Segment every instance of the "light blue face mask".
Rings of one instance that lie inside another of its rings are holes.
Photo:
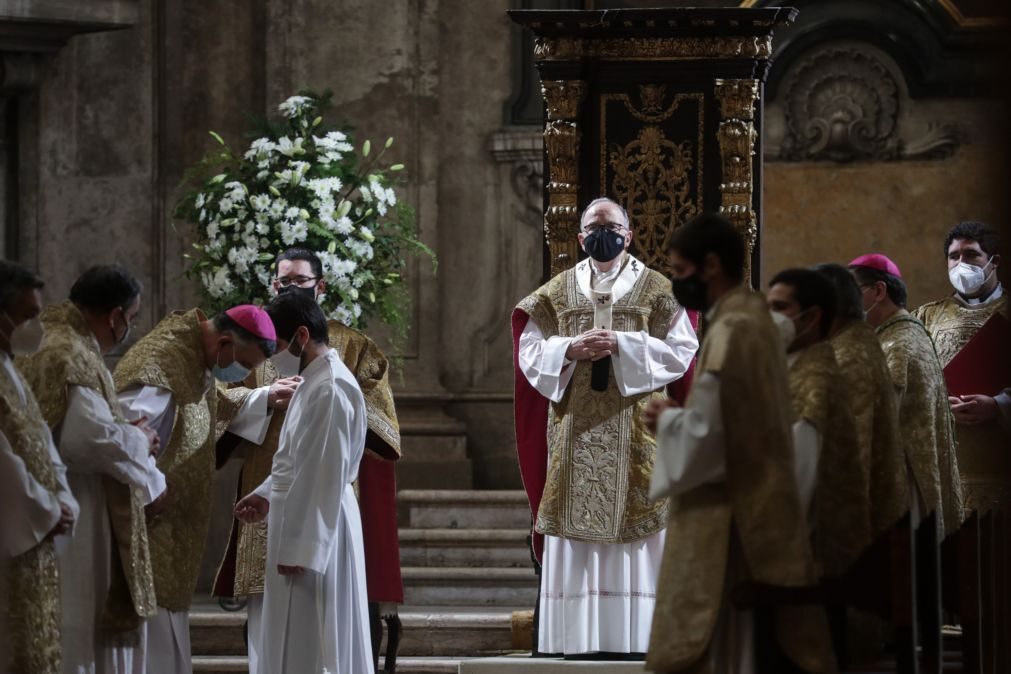
[[[216,363],[212,369],[212,376],[219,381],[225,383],[235,383],[243,380],[250,374],[250,369],[246,368],[236,361],[233,356],[233,362],[227,366],[221,367]],[[234,343],[233,345],[233,354],[234,352]]]

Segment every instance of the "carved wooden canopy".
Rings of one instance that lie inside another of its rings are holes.
[[[512,19],[535,33],[534,57],[540,74],[545,107],[544,135],[545,165],[544,217],[550,275],[574,266],[580,254],[577,238],[581,208],[598,196],[609,196],[627,209],[634,234],[634,252],[653,268],[667,272],[663,244],[675,228],[702,211],[723,211],[738,227],[747,240],[756,277],[761,216],[761,109],[763,85],[772,52],[772,29],[794,21],[795,9],[678,8],[587,11],[527,10],[509,12]]]

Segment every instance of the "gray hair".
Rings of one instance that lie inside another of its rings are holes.
[[[585,208],[580,216],[580,229],[583,229],[583,221],[587,213],[595,206],[606,203],[617,207],[620,211],[624,220],[624,225],[626,229],[630,229],[630,221],[629,216],[625,208],[619,203],[612,199],[605,197],[599,197],[592,200]]]
[[[12,261],[0,260],[0,311],[7,312],[12,308],[25,291],[43,288],[44,282],[36,275],[26,268]]]

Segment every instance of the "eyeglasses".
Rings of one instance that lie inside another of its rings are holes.
[[[297,277],[278,277],[273,280],[281,287],[284,288],[294,285],[297,287],[307,287],[306,284],[313,283],[318,280],[319,277],[295,276]]]
[[[583,231],[586,233],[593,233],[602,229],[606,229],[608,232],[617,233],[625,229],[623,225],[615,223],[609,223],[605,225],[591,224],[586,226]]]

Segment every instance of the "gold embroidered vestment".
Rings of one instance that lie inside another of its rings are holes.
[[[61,666],[60,644],[61,632],[61,610],[58,566],[53,540],[47,538],[28,551],[8,561],[5,578],[8,612],[6,618],[8,658],[8,670],[20,674],[59,674]],[[23,405],[14,385],[5,374],[0,373],[0,428],[15,454],[24,462],[27,472],[43,487],[55,495],[59,489],[58,479],[49,452],[45,422],[27,382],[21,381],[28,402]]]
[[[709,648],[730,587],[725,587],[729,564],[743,569],[749,578],[774,585],[794,586],[812,584],[817,573],[796,484],[791,438],[792,414],[786,364],[778,332],[771,321],[764,296],[741,287],[724,295],[708,316],[695,376],[711,373],[720,381],[720,410],[725,437],[726,480],[699,486],[671,499],[671,508],[646,667],[657,674],[712,674]],[[776,635],[782,651],[806,672],[830,672],[834,667],[827,622],[821,609],[787,608],[776,611]],[[730,555],[732,537],[737,541],[737,555]],[[685,407],[692,406],[692,392]]]
[[[209,385],[204,355],[201,322],[205,317],[197,310],[172,313],[134,345],[120,361],[113,375],[118,392],[138,385],[160,387],[172,393],[176,408],[171,438],[158,459],[158,467],[165,475],[168,486],[167,503],[160,515],[150,523],[148,531],[155,587],[158,605],[172,611],[184,611],[189,608],[196,586],[210,519],[212,481],[214,470],[214,429],[216,409],[216,387]]]
[[[858,456],[869,457],[870,471],[869,475],[872,539],[884,532],[909,510],[909,484],[905,457],[900,438],[897,403],[888,367],[880,344],[872,327],[863,320],[851,322],[830,339],[849,399],[856,426],[857,450]]]
[[[622,543],[643,539],[665,528],[668,510],[668,500],[650,501],[648,493],[657,447],[643,420],[643,411],[650,400],[666,395],[661,392],[622,397],[611,370],[606,391],[591,390],[591,362],[579,361],[570,366],[576,368],[560,402],[550,404],[548,416],[548,465],[546,482],[536,521],[536,532],[585,542]],[[593,328],[594,307],[579,288],[576,267],[559,274],[520,303],[517,308],[526,313],[546,338],[554,336],[573,337]],[[664,340],[677,309],[669,281],[654,270],[644,269],[628,292],[612,305],[612,327],[614,331],[646,332],[653,337]]]
[[[1011,503],[1011,452],[1007,451],[1009,440],[1007,431],[1002,428],[999,419],[975,425],[956,424],[957,459],[961,476],[965,507],[983,512],[1000,504]],[[976,335],[986,322],[999,312],[1011,321],[1011,305],[1006,295],[985,305],[970,305],[956,296],[923,305],[914,311],[914,316],[922,321],[933,339],[942,368],[946,367]],[[989,395],[995,392],[977,392]]]
[[[47,424],[54,430],[62,421],[68,410],[68,392],[71,385],[93,390],[104,398],[117,422],[124,422],[111,373],[106,366],[89,327],[79,309],[69,302],[46,308],[41,317],[46,333],[42,347],[36,354],[18,358],[18,366],[31,386]],[[139,627],[141,619],[157,613],[143,498],[140,490],[105,476],[103,480],[108,515],[116,547],[109,596],[98,600],[105,602],[104,622],[106,628],[116,631],[127,631]]]
[[[962,493],[953,435],[953,424],[943,374],[930,337],[922,323],[904,310],[900,310],[878,327],[877,331],[899,402],[900,432],[907,457],[927,511],[936,511],[944,532],[949,533],[961,526],[963,507]]]
[[[840,576],[871,542],[870,487],[869,483],[870,457],[856,441],[855,421],[851,409],[852,404],[831,345],[822,341],[800,351],[789,369],[789,382],[794,414],[816,426],[823,447],[819,458],[815,498],[815,518],[814,527],[815,555],[825,575]]]

